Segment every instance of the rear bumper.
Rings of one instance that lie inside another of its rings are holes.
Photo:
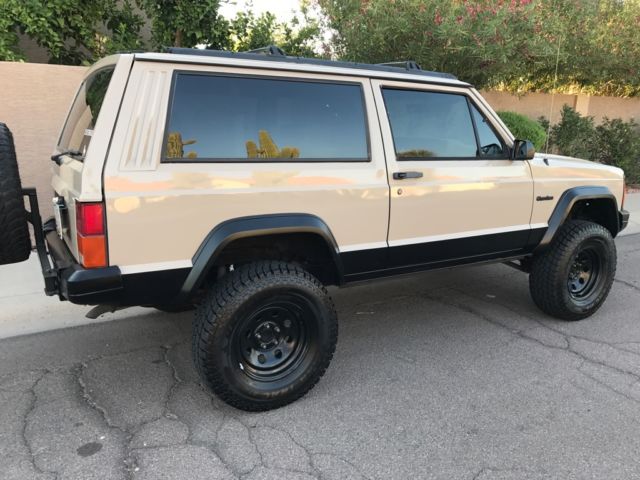
[[[625,228],[627,227],[629,221],[630,213],[627,211],[623,209],[623,210],[619,211],[619,231],[621,231]]]
[[[48,296],[56,294],[62,299],[73,303],[87,305],[110,304],[120,304],[123,291],[123,281],[120,269],[116,266],[92,269],[85,269],[76,262],[66,245],[57,234],[53,220],[44,225],[46,243],[49,256],[53,264],[51,269],[55,272],[55,285],[49,290],[45,290]],[[43,265],[43,273],[47,266]]]

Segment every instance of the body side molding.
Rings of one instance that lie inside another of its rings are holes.
[[[535,250],[537,252],[543,250],[549,246],[555,235],[567,218],[576,202],[583,200],[605,199],[610,200],[613,204],[613,209],[612,214],[616,216],[616,220],[618,227],[616,232],[612,232],[615,236],[620,230],[620,226],[617,220],[618,214],[618,207],[616,198],[607,187],[601,186],[579,186],[567,190],[562,194],[555,207],[549,219],[548,228],[539,244]]]
[[[212,229],[193,256],[193,266],[181,289],[180,299],[186,299],[199,287],[214,264],[216,259],[225,247],[234,240],[250,237],[292,233],[311,233],[316,234],[323,238],[330,250],[337,269],[339,282],[343,282],[343,271],[337,243],[331,231],[325,222],[315,215],[300,213],[292,213],[288,214],[272,214],[235,218],[221,223]]]

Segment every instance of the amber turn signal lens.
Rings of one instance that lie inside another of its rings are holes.
[[[81,263],[88,268],[105,267],[107,263],[106,258],[106,243],[104,235],[84,237],[84,236],[78,234],[77,238],[78,242],[78,249],[80,256]]]

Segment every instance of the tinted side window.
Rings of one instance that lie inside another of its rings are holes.
[[[182,159],[189,161],[205,160],[214,161],[348,160],[365,161],[369,158],[362,90],[359,85],[287,80],[266,78],[221,76],[183,73],[176,77],[165,146],[165,158],[171,161]]]
[[[477,143],[466,97],[462,95],[421,91],[404,90],[384,88],[383,93],[385,104],[392,130],[396,154],[399,159],[419,158],[475,158],[477,153]]]
[[[472,111],[480,145],[479,152],[479,157],[497,157],[504,158],[506,155],[506,150],[503,143],[496,134],[488,122],[485,116],[473,105],[471,105]]]

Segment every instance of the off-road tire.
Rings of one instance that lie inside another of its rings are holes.
[[[572,321],[583,319],[595,313],[607,298],[615,276],[617,256],[615,244],[611,234],[605,227],[588,221],[572,220],[564,224],[557,233],[548,249],[533,258],[529,279],[530,293],[536,305],[546,314],[560,319]],[[588,260],[586,267],[583,258]]]
[[[22,262],[29,257],[31,249],[31,241],[29,233],[20,179],[12,134],[4,123],[0,123],[0,265]]]
[[[245,411],[262,411],[281,407],[302,397],[319,381],[330,363],[336,347],[338,331],[337,317],[334,305],[324,286],[312,275],[297,265],[280,261],[261,261],[241,266],[225,275],[212,285],[197,308],[193,326],[192,347],[194,362],[201,379],[217,396],[230,405]],[[297,342],[286,360],[276,359],[272,348],[268,354],[264,349],[241,348],[254,340],[254,333],[271,321],[279,322],[272,328],[280,332],[282,345],[293,344],[294,327],[303,341]],[[277,375],[262,370],[255,360],[263,351],[270,361],[283,361],[283,370]],[[291,314],[287,313],[289,306],[291,302]],[[253,323],[260,323],[254,330]],[[276,329],[279,324],[283,330]]]

